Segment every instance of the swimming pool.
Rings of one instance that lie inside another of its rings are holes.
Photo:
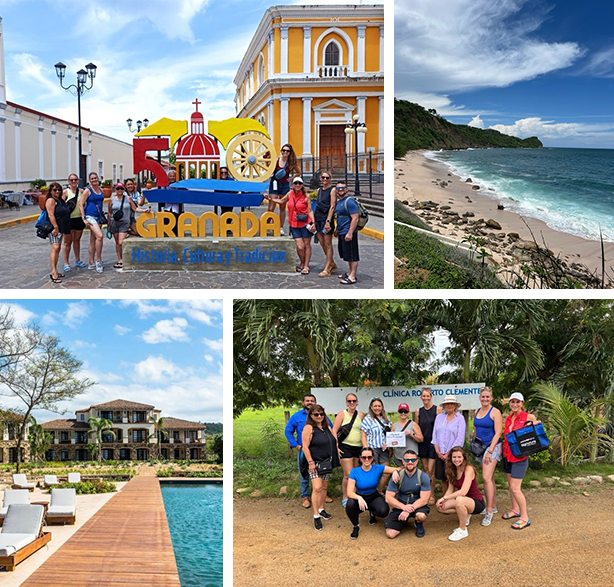
[[[221,587],[223,582],[223,503],[221,483],[184,484],[180,483],[161,483],[161,489],[180,579],[181,587]]]

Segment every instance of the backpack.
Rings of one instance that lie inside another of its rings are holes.
[[[403,468],[404,469],[399,472],[399,481],[397,485],[397,491],[395,494],[395,499],[399,500],[398,499],[398,498],[404,477],[407,471]],[[420,469],[417,468],[418,476],[417,478],[418,484],[420,487],[423,473]]]
[[[367,224],[369,219],[369,215],[368,210],[364,207],[362,203],[354,198],[352,198],[358,206],[359,210],[358,215],[359,213],[358,223],[357,227],[359,231],[363,229]],[[350,215],[347,206],[347,202],[348,196],[344,201],[344,206],[347,214]]]

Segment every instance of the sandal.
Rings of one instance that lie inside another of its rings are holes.
[[[54,278],[52,274],[49,275],[52,282],[57,284],[62,283],[62,280],[60,278],[59,273],[58,276]]]
[[[309,267],[305,267],[301,270],[301,274],[304,275],[308,275],[310,272]]]
[[[511,511],[502,515],[502,519],[507,520],[515,518],[520,518],[520,514],[519,512]]]
[[[520,530],[530,526],[530,521],[528,518],[527,520],[519,519],[511,525],[511,528],[514,529]]]
[[[123,268],[123,266],[122,261],[119,261],[112,266],[117,269]]]
[[[334,262],[333,264],[329,270],[329,271],[331,274],[334,273],[335,270],[336,272],[337,266]]]
[[[303,268],[304,267],[300,266],[300,265],[295,267],[296,272],[301,273],[303,269]]]
[[[327,277],[331,275],[331,272],[328,270],[325,269],[317,275],[320,277]]]
[[[344,274],[338,276],[338,279],[342,280],[347,278],[348,276],[347,271],[346,273],[342,273]]]
[[[355,279],[353,280],[349,278],[349,276],[344,279],[340,280],[340,282],[339,283],[343,285],[352,285],[357,283],[357,280]]]

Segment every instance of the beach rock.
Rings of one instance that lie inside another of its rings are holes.
[[[446,206],[442,206],[441,205],[440,210],[447,210],[451,209],[451,206],[445,205]]]
[[[540,481],[536,480],[530,480],[529,482],[529,486],[537,488],[542,486],[540,485],[542,485]]]
[[[508,238],[512,241],[517,241],[520,237],[518,233],[508,233]]]
[[[474,190],[479,190],[480,188],[481,187],[477,185],[473,185],[472,188]]]
[[[464,181],[467,183],[472,183],[472,179],[470,178],[468,178]]]
[[[468,223],[468,219],[467,218],[463,218],[458,221],[462,224],[466,224]]]
[[[468,203],[472,203],[472,200],[468,197],[467,196]]]
[[[528,251],[537,251],[538,249],[538,245],[533,241],[529,241],[521,239],[518,239],[514,244],[515,248],[522,249]]]
[[[463,212],[463,217],[470,218],[468,217],[473,217],[475,216],[474,212],[468,211],[464,213]]]
[[[403,186],[404,191],[405,190],[407,190],[410,189],[406,186]]]
[[[476,224],[476,221],[474,220],[468,220],[468,225],[472,226]]]
[[[590,475],[586,476],[591,480],[592,483],[598,484],[602,484],[603,482],[603,477],[600,475]]]
[[[445,210],[445,211],[441,213],[445,216],[459,216],[459,213],[451,210]]]
[[[610,475],[608,475],[607,478],[609,482],[614,483],[614,474]]]
[[[498,204],[497,209],[499,210],[503,210],[505,209],[504,205],[500,204]]]
[[[524,250],[516,248],[512,250],[512,254],[515,259],[519,262],[528,262],[532,260],[532,256],[524,251]]]
[[[282,495],[287,495],[288,491],[288,486],[282,486],[280,489],[279,493],[280,497]]]
[[[571,486],[571,483],[566,481],[559,481],[559,485],[562,486],[566,487]]]
[[[571,482],[576,485],[583,485],[590,484],[591,480],[587,477],[577,477],[571,479]]]
[[[448,176],[452,176],[452,174],[450,173],[448,173]]]
[[[409,206],[409,201],[407,200],[402,201],[403,204]]]
[[[244,488],[238,488],[236,491],[236,493],[243,494],[241,493],[245,493],[252,490],[251,489],[250,487],[246,487]]]
[[[496,237],[497,239],[501,239],[501,240],[505,238],[505,233],[499,233],[501,234],[497,234]]]
[[[257,489],[250,493],[250,497],[261,497],[262,495],[262,491]]]
[[[548,477],[543,480],[544,485],[551,487],[555,486],[556,482],[556,481],[554,478]]]
[[[501,229],[501,225],[499,223],[492,219],[490,219],[486,221],[486,225],[494,229],[499,230]]]

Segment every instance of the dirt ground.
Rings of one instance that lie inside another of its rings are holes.
[[[393,541],[385,537],[383,520],[370,527],[366,513],[361,515],[361,532],[358,540],[350,541],[351,525],[338,499],[325,508],[334,518],[324,522],[324,531],[316,532],[313,527],[311,511],[302,508],[299,500],[268,499],[256,500],[241,498],[234,501],[234,537],[233,570],[235,587],[271,585],[310,587],[338,585],[353,587],[378,587],[393,585],[417,586],[562,587],[614,586],[614,487],[605,485],[587,487],[588,498],[580,492],[566,493],[538,490],[526,490],[532,526],[517,532],[499,516],[511,505],[507,493],[499,493],[498,511],[489,527],[481,527],[482,516],[475,516],[469,525],[469,537],[453,544],[447,538],[457,524],[455,517],[438,514],[433,507],[425,523],[426,535],[422,540],[415,537],[413,526],[409,526]]]

